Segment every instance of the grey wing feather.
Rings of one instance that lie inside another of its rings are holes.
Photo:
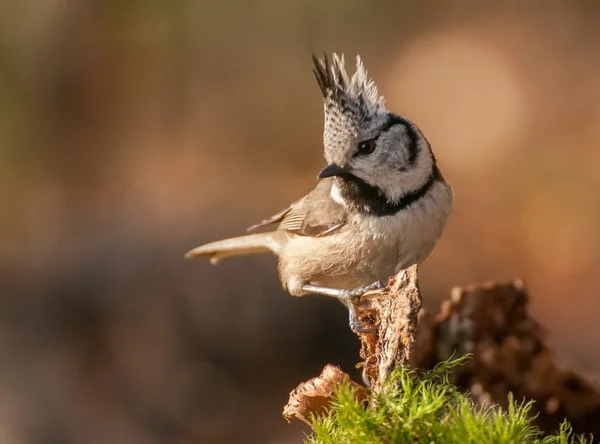
[[[344,207],[337,203],[330,197],[330,193],[333,179],[324,179],[307,195],[294,203],[289,207],[279,212],[270,218],[248,228],[249,231],[272,224],[280,222],[277,229],[292,232],[298,235],[315,237],[324,236],[333,232],[345,225],[347,219],[347,215]]]
[[[269,218],[262,221],[248,228],[247,227],[247,231],[253,231],[259,228],[270,225],[276,223],[281,222],[287,214],[292,208],[293,204],[291,206],[282,210]]]
[[[309,236],[314,237],[323,236],[331,233],[342,227],[347,222],[347,214],[345,208],[333,200],[330,195],[333,179],[324,179],[317,186],[317,187],[306,196],[295,203],[290,207],[290,211],[285,214],[278,228],[282,230],[286,230],[302,236]]]
[[[301,205],[300,207],[291,207],[279,225],[277,229],[291,231],[293,232],[298,231],[302,229],[306,215]]]

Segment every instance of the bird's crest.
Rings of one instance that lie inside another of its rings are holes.
[[[326,113],[331,108],[336,108],[344,114],[350,115],[356,120],[370,119],[379,111],[384,109],[384,98],[379,95],[376,85],[369,77],[360,56],[356,58],[356,71],[351,77],[346,73],[344,55],[340,56],[334,53],[331,62],[324,52],[322,59],[313,54],[314,67],[313,71],[323,95]]]

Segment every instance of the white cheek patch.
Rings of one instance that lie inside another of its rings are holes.
[[[346,200],[342,197],[341,192],[337,183],[335,182],[334,182],[331,188],[330,195],[333,200],[339,204],[345,207],[347,206],[347,204]]]
[[[403,196],[410,192],[417,190],[425,184],[432,173],[433,163],[432,155],[430,149],[424,145],[420,147],[421,152],[417,157],[415,165],[410,169],[400,174],[392,174],[381,176],[377,178],[377,185],[385,191],[386,196],[390,201],[395,202],[399,201]]]

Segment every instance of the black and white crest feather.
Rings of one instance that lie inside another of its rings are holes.
[[[324,156],[330,164],[337,154],[358,142],[357,138],[381,116],[385,115],[387,111],[384,106],[384,99],[379,94],[374,82],[368,78],[367,72],[359,55],[357,56],[356,71],[351,77],[347,74],[344,64],[344,57],[333,54],[331,62],[325,53],[321,59],[313,55],[314,67],[313,71],[323,96],[325,117],[324,128]]]
[[[356,71],[351,77],[346,73],[344,57],[333,53],[331,62],[325,53],[321,59],[313,54],[314,67],[313,72],[321,90],[327,112],[328,108],[335,107],[340,111],[359,120],[371,118],[375,114],[384,110],[384,98],[379,95],[377,88],[373,81],[369,79],[365,67],[359,55],[356,60]]]

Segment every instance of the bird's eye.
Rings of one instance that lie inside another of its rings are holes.
[[[361,156],[365,156],[369,155],[373,153],[376,147],[376,143],[375,140],[366,140],[368,141],[364,141],[360,142],[358,146],[357,155]]]

